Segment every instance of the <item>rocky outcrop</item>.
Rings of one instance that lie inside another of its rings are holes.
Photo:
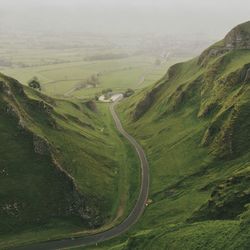
[[[50,115],[53,111],[54,110],[53,106],[49,105],[49,104],[42,100],[40,100],[28,99],[27,102],[27,107],[33,110],[36,110],[46,115]]]
[[[65,179],[65,183],[69,183],[71,187],[71,193],[68,197],[68,202],[69,206],[66,209],[66,213],[69,215],[74,215],[78,216],[83,220],[88,223],[89,227],[94,228],[100,226],[103,222],[100,216],[100,211],[97,209],[95,209],[95,199],[94,197],[88,198],[87,198],[82,194],[81,193],[77,186],[73,177],[62,167],[53,154],[51,154],[52,160],[53,163],[58,172],[58,175]]]
[[[59,129],[60,119],[64,122],[68,122],[68,117],[58,112],[55,108],[58,100],[47,97],[38,92],[30,97],[28,93],[23,91],[27,89],[14,79],[0,75],[0,121],[6,121],[6,128],[10,123],[14,132],[13,137],[17,145],[24,148],[24,152],[28,152],[28,156],[24,159],[30,159],[31,164],[20,164],[20,166],[24,165],[23,171],[28,175],[30,170],[32,176],[33,172],[37,175],[45,177],[45,185],[50,182],[54,185],[51,196],[46,194],[46,198],[41,201],[41,207],[45,206],[39,210],[39,204],[29,205],[30,197],[26,198],[21,198],[14,196],[6,200],[0,204],[0,214],[1,218],[7,217],[7,220],[13,220],[13,228],[17,225],[24,227],[30,224],[37,223],[41,225],[51,218],[60,216],[65,217],[69,216],[74,217],[90,228],[95,228],[103,224],[105,219],[100,207],[100,199],[79,189],[75,180],[71,175],[71,166],[67,166],[64,160],[60,154],[60,149],[44,131],[46,130]],[[83,122],[76,117],[72,116],[77,124],[94,129],[91,125]],[[79,110],[87,109],[85,103],[80,106],[72,102],[72,105]],[[5,168],[0,170],[1,177],[9,175]],[[29,217],[29,221],[25,220],[30,213],[34,211],[35,217]],[[50,202],[59,194],[60,196],[56,203]],[[93,108],[91,103],[89,108]],[[39,187],[41,188],[42,181]]]
[[[250,49],[250,22],[247,22],[236,27],[228,33],[224,39],[224,44],[225,48],[229,50],[238,49]]]
[[[248,118],[250,113],[249,108],[249,101],[244,103],[236,103],[226,109],[222,112],[220,111],[219,115],[216,115],[211,123],[206,130],[202,139],[201,144],[204,146],[208,146],[215,157],[221,159],[228,160],[233,159],[242,155],[249,151],[250,145],[250,123]],[[226,107],[222,107],[222,111],[223,109]]]
[[[37,91],[36,95],[40,97],[42,99],[48,103],[53,106],[57,106],[55,99],[51,98],[52,97],[47,96],[42,93],[38,91]]]
[[[0,78],[1,84],[0,89],[2,89],[3,90],[5,94],[15,94],[15,93],[23,97],[26,97],[26,95],[23,89],[23,86],[16,80],[12,78],[6,76],[0,73]]]
[[[193,216],[188,220],[190,221],[216,220],[236,219],[238,215],[245,211],[246,207],[245,207],[250,201],[250,192],[248,188],[250,179],[250,172],[243,172],[230,177],[226,180],[219,183],[214,189],[211,194],[211,196],[207,203],[201,206],[198,210],[194,212]]]
[[[49,144],[45,139],[40,137],[40,136],[33,134],[33,142],[34,152],[41,155],[49,155]]]
[[[209,48],[203,52],[199,58],[198,63],[199,65],[204,66],[206,65],[209,60],[209,58],[218,56],[235,49],[250,49],[250,22],[247,22],[240,25],[239,25],[233,29],[227,34],[223,40],[218,43],[217,43]]]
[[[3,81],[0,81],[0,91],[4,93],[8,93],[9,89],[8,85]]]

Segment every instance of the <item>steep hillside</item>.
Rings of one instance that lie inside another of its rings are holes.
[[[117,249],[248,249],[250,242],[249,206],[250,202],[250,54],[250,21],[234,28],[223,40],[204,51],[202,55],[187,62],[177,64],[171,67],[166,75],[152,87],[140,92],[122,103],[119,108],[124,117],[129,132],[139,139],[145,149],[150,162],[151,180],[151,189],[150,198],[152,202],[147,209],[141,221],[129,236],[129,240],[120,240]]]
[[[69,233],[73,234],[83,232],[84,230],[95,229],[107,224],[116,223],[123,218],[132,205],[137,194],[138,172],[136,167],[137,159],[131,149],[116,132],[107,106],[96,106],[94,102],[70,101],[51,98],[22,85],[14,79],[0,75],[0,167],[0,248],[11,244],[63,236]]]

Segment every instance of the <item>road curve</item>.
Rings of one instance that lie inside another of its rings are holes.
[[[86,246],[96,244],[118,236],[127,231],[132,225],[136,223],[142,214],[145,208],[148,197],[149,185],[149,168],[146,156],[143,149],[133,137],[125,131],[117,114],[115,110],[115,106],[119,100],[115,102],[110,104],[110,111],[114,120],[117,130],[129,141],[136,151],[140,160],[141,170],[141,184],[139,196],[133,209],[126,219],[120,224],[106,231],[92,235],[88,236],[84,236],[77,238],[71,238],[60,240],[49,241],[21,247],[13,248],[11,249],[20,250],[46,250],[67,249],[75,247]]]

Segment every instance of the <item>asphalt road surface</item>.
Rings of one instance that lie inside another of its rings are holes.
[[[115,110],[115,106],[119,100],[114,103],[110,104],[110,111],[114,120],[117,129],[131,144],[134,148],[137,153],[140,160],[141,168],[141,183],[140,192],[134,208],[125,220],[120,224],[106,231],[92,235],[88,236],[84,236],[77,238],[71,238],[59,240],[49,241],[35,244],[21,247],[13,248],[11,249],[22,250],[47,250],[64,249],[68,249],[74,247],[93,245],[107,240],[118,236],[122,234],[128,230],[132,225],[136,223],[144,211],[148,197],[149,185],[149,172],[147,159],[143,149],[132,136],[125,131],[119,119]]]

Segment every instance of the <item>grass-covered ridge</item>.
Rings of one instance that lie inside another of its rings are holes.
[[[159,81],[152,87],[138,93],[120,104],[119,110],[129,132],[135,136],[144,147],[150,164],[151,183],[150,188],[150,198],[152,202],[147,208],[141,220],[130,233],[114,242],[104,244],[100,248],[109,249],[171,249],[248,249],[250,244],[250,226],[249,222],[250,186],[249,177],[250,155],[250,52],[249,32],[250,23],[248,22],[230,32],[223,41],[206,50],[201,56],[189,61],[172,66],[164,78]],[[100,249],[95,247],[90,249]]]
[[[77,234],[79,235],[85,231],[97,229],[104,225],[109,226],[119,222],[126,215],[133,205],[136,197],[139,184],[138,161],[134,152],[130,147],[116,131],[107,105],[97,105],[91,101],[67,100],[51,98],[22,85],[14,79],[1,75],[0,84],[0,136],[1,140],[0,151],[0,201],[0,248],[19,243]]]

